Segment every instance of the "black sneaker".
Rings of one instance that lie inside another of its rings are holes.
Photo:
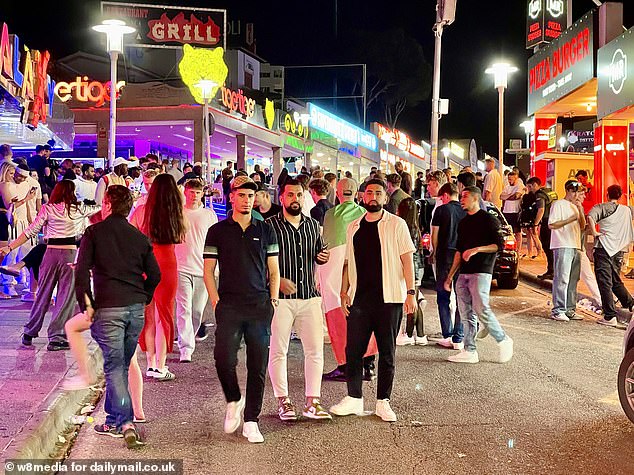
[[[31,346],[33,337],[26,334],[22,334],[21,341],[23,346]]]
[[[138,433],[135,428],[131,427],[123,431],[123,436],[125,440],[128,449],[137,449],[145,446],[145,442],[142,441]]]
[[[553,273],[548,273],[549,272],[537,276],[539,279],[544,280],[548,279],[549,280],[553,280]]]
[[[51,341],[47,346],[47,350],[50,351],[70,350],[69,343],[65,341]]]
[[[114,426],[109,425],[104,423],[105,424],[98,424],[94,426],[94,431],[101,435],[106,435],[115,438],[122,438],[123,434]]]
[[[197,341],[203,341],[208,338],[207,329],[205,325],[206,324],[201,324],[197,332],[195,339]]]

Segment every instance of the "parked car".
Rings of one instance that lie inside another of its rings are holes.
[[[624,339],[624,355],[619,368],[618,377],[618,390],[620,402],[623,409],[628,418],[634,423],[634,320],[631,320],[626,331]]]
[[[517,248],[518,247],[511,227],[506,220],[503,214],[491,203],[487,202],[487,211],[497,217],[501,224],[501,232],[504,237],[504,248],[498,252],[496,259],[493,275],[493,279],[497,281],[498,288],[505,289],[515,289],[519,282],[519,256]],[[429,233],[422,236],[423,252],[426,267],[431,265],[427,261],[430,254],[431,240]],[[432,272],[426,272],[427,276]]]

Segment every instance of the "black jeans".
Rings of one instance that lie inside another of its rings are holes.
[[[246,344],[246,362],[247,370],[246,403],[244,418],[244,422],[257,422],[262,405],[268,361],[271,323],[274,311],[270,301],[266,300],[256,304],[233,304],[220,301],[215,309],[216,324],[214,356],[217,373],[226,398],[227,402],[235,402],[240,400],[241,394],[236,371],[239,347],[243,336]]]
[[[370,307],[354,305],[350,308],[350,314],[347,319],[347,337],[346,354],[347,362],[346,371],[348,395],[355,398],[362,398],[363,364],[363,357],[366,351],[372,333],[374,332],[379,352],[377,387],[377,399],[389,399],[392,391],[395,368],[395,344],[403,312],[403,304],[384,304]]]
[[[436,259],[436,274],[437,278],[436,283],[437,303],[443,338],[452,337],[453,343],[461,343],[464,337],[464,330],[459,311],[456,304],[453,326],[450,309],[450,300],[451,292],[447,292],[444,288],[444,283],[452,266],[456,250],[449,250],[444,254],[437,254]],[[455,290],[456,283],[459,275],[457,271],[453,278],[453,285]]]
[[[543,219],[540,227],[540,231],[539,236],[542,246],[543,250],[546,255],[547,259],[547,269],[546,273],[552,274],[554,267],[554,257],[553,252],[550,245],[551,241],[551,231],[548,225],[547,219]]]
[[[607,321],[617,316],[612,293],[617,297],[623,307],[628,309],[634,305],[634,299],[624,285],[620,276],[620,272],[623,260],[623,252],[617,252],[614,256],[610,257],[604,248],[594,248],[594,269],[601,297],[604,317]]]

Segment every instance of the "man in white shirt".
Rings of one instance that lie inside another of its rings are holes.
[[[495,162],[492,158],[488,157],[485,160],[485,165],[487,174],[484,180],[484,185],[483,187],[484,193],[483,200],[493,203],[499,210],[502,206],[501,194],[503,189],[503,179],[499,172],[495,167]]]
[[[521,247],[522,237],[521,229],[519,221],[519,215],[521,208],[521,199],[525,192],[525,188],[523,183],[519,177],[517,172],[512,170],[507,174],[508,183],[504,188],[500,196],[504,202],[502,211],[507,221],[512,228],[518,248]]]
[[[94,165],[89,163],[84,163],[81,167],[82,174],[74,180],[76,197],[79,202],[86,200],[94,201],[96,194],[97,184],[94,180],[94,173],[95,175]]]
[[[568,180],[565,184],[566,195],[563,199],[555,201],[551,206],[548,225],[552,232],[551,237],[551,246],[554,256],[554,272],[552,289],[553,305],[550,318],[560,321],[578,320],[582,318],[575,313],[577,297],[577,285],[580,277],[581,255],[581,234],[586,225],[586,221],[582,204],[583,200],[584,189],[580,182],[573,180]]]
[[[188,224],[188,229],[184,242],[175,246],[175,252],[177,260],[178,282],[176,297],[176,316],[178,332],[178,343],[180,351],[180,362],[191,362],[192,354],[195,348],[195,335],[201,324],[203,314],[208,298],[203,277],[204,271],[203,254],[206,236],[210,227],[218,221],[216,214],[212,209],[206,208],[202,205],[203,189],[203,184],[201,180],[193,179],[185,183],[185,196],[184,215]]]
[[[127,184],[125,178],[128,173],[128,165],[132,162],[122,157],[118,157],[114,160],[113,167],[113,171],[103,176],[98,183],[97,187],[95,200],[99,206],[102,204],[103,198],[108,187],[114,185],[121,185],[127,187]]]

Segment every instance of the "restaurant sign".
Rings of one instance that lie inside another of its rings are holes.
[[[137,30],[131,42],[131,46],[143,47],[174,48],[179,48],[186,44],[201,47],[216,47],[221,46],[226,50],[226,10],[178,6],[165,6],[101,1],[101,7],[103,16],[121,19]]]
[[[528,112],[529,116],[573,91],[595,77],[595,61],[597,46],[598,16],[593,10],[584,16],[552,43],[535,54],[528,60]]]
[[[312,103],[308,103],[311,129],[316,129],[324,132],[335,138],[354,146],[361,146],[372,151],[378,151],[378,140],[375,135],[352,124],[321,108]]]
[[[598,53],[598,66],[597,70],[598,78],[597,107],[597,115],[599,119],[634,104],[634,28],[629,30],[600,49]]]
[[[425,153],[423,147],[410,139],[410,137],[406,134],[397,129],[390,129],[379,123],[375,123],[376,130],[375,130],[377,137],[387,144],[392,145],[401,150],[422,159],[425,159]]]
[[[568,0],[528,0],[527,15],[526,48],[531,49],[538,45],[551,42],[560,36],[567,26],[567,4]]]

